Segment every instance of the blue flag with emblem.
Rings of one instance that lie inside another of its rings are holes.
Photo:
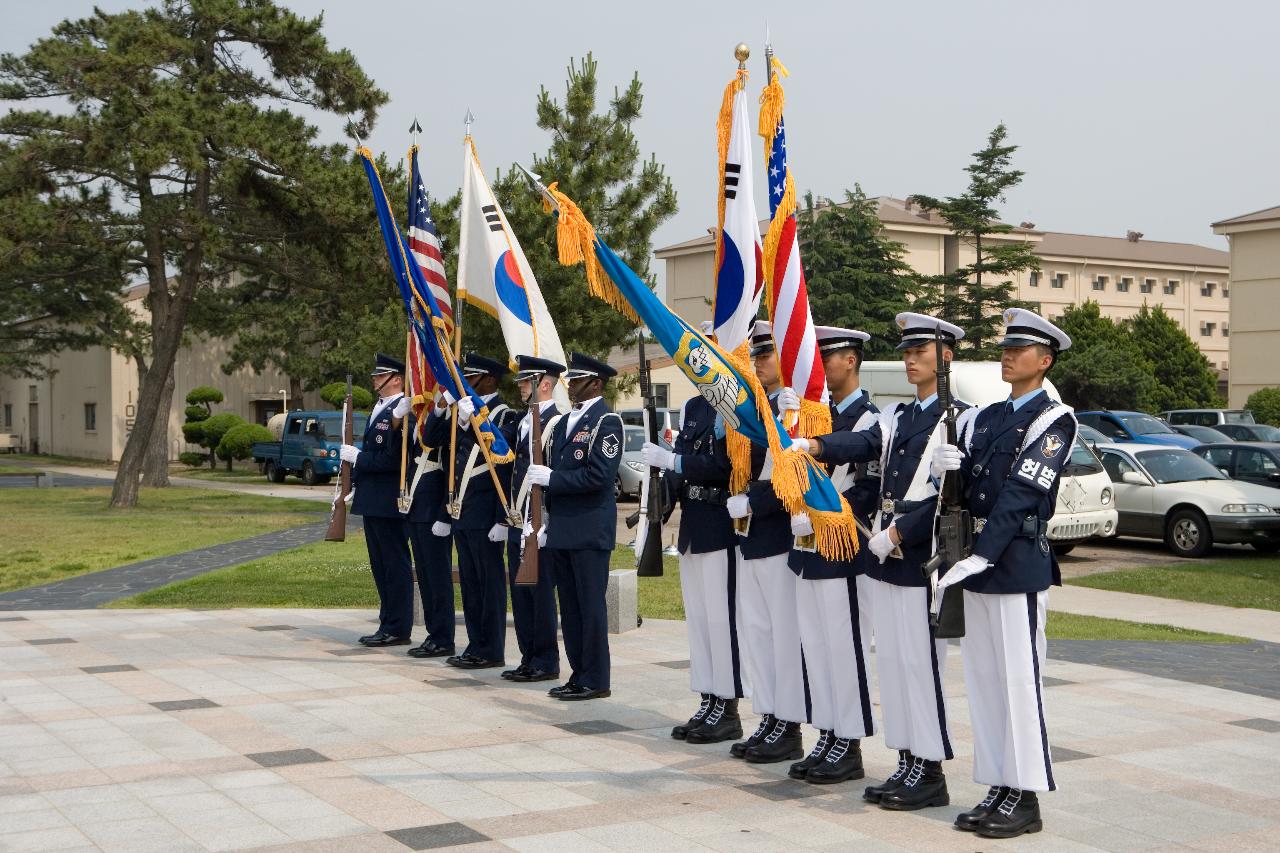
[[[557,242],[561,264],[585,262],[590,292],[647,327],[702,396],[730,426],[757,445],[769,448],[773,457],[772,487],[791,514],[807,513],[815,532],[817,550],[829,559],[846,559],[858,551],[855,524],[850,508],[821,465],[806,454],[791,449],[791,440],[770,409],[769,401],[751,369],[668,309],[624,261],[601,241],[578,207],[554,186],[542,188],[546,208],[557,210]]]
[[[406,238],[394,221],[389,202],[368,148],[360,147],[358,151],[373,194],[376,212],[391,268],[399,289],[412,332],[440,387],[448,391],[453,398],[471,397],[474,408],[472,423],[478,433],[487,456],[495,463],[511,462],[515,455],[502,434],[490,421],[487,407],[461,374],[450,348],[444,342],[449,326],[418,264],[410,261]]]

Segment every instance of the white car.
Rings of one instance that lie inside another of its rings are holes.
[[[1117,531],[1118,516],[1114,500],[1114,490],[1111,481],[1099,459],[1089,448],[1083,438],[1077,437],[1070,456],[1061,473],[1054,515],[1049,519],[1047,535],[1057,555],[1067,554],[1078,544],[1094,537],[1114,537]]]
[[[1095,447],[1112,482],[1119,519],[1118,535],[1162,539],[1177,556],[1196,557],[1207,553],[1214,543],[1247,543],[1268,554],[1280,550],[1280,496],[1275,489],[1229,479],[1221,471],[1191,451],[1167,446],[1128,443],[1099,445]]]

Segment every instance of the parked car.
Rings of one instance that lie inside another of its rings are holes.
[[[1231,424],[1221,424],[1215,428],[1227,435],[1231,440],[1254,442],[1280,442],[1280,429],[1269,425],[1247,423],[1235,423]]]
[[[1110,439],[1097,429],[1082,423],[1079,423],[1077,436],[1090,445],[1104,444],[1111,443]]]
[[[1215,443],[1228,442],[1232,440],[1228,435],[1212,427],[1195,424],[1172,424],[1171,429],[1180,434],[1188,436],[1202,443]]]
[[[1280,498],[1274,489],[1228,478],[1212,464],[1189,450],[1138,442],[1102,445],[1097,448],[1115,490],[1119,535],[1161,539],[1176,556],[1197,557],[1207,553],[1214,543],[1248,543],[1261,552],[1272,553],[1280,550]]]
[[[1230,424],[1237,423],[1250,424],[1255,422],[1252,412],[1245,410],[1217,409],[1180,409],[1161,412],[1160,417],[1171,425],[1187,424],[1209,426],[1216,427],[1221,424]]]
[[[668,444],[673,442],[680,429],[680,410],[671,408],[660,408],[656,410],[659,420],[659,437]],[[644,427],[644,409],[635,408],[619,410],[618,413],[623,422],[624,426]]]
[[[642,426],[624,425],[624,445],[622,459],[615,482],[615,497],[640,497],[644,479],[648,476],[648,469],[642,460],[641,449],[645,440],[645,431]],[[670,450],[671,445],[661,433],[658,444]]]
[[[1114,492],[1111,481],[1100,460],[1081,437],[1077,436],[1070,455],[1060,474],[1060,479],[1054,515],[1049,519],[1047,535],[1055,552],[1060,555],[1066,555],[1077,545],[1091,538],[1116,536],[1118,517],[1113,498]]]
[[[1190,437],[1176,433],[1166,424],[1156,418],[1141,412],[1103,410],[1077,413],[1078,421],[1103,433],[1112,442],[1137,442],[1172,446],[1189,449],[1201,443]]]
[[[307,486],[325,483],[339,471],[338,449],[342,442],[342,412],[329,411],[294,411],[277,415],[267,426],[280,437],[279,441],[254,443],[251,450],[252,457],[270,482],[281,484],[290,473],[299,476]],[[353,430],[356,446],[360,445],[367,421],[367,414],[358,412],[353,415]]]
[[[1264,486],[1280,489],[1280,443],[1248,442],[1228,442],[1202,445],[1193,451],[1231,478]]]

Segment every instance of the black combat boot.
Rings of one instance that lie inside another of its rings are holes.
[[[713,695],[706,693],[702,693],[699,707],[686,723],[672,727],[671,736],[675,739],[684,740],[690,730],[698,726],[706,716],[712,703]]]
[[[748,739],[732,744],[730,751],[731,758],[744,758],[746,751],[761,742],[770,732],[777,722],[777,718],[771,714],[767,714],[762,717],[757,729]]]
[[[910,811],[935,806],[945,806],[949,804],[949,796],[940,761],[930,761],[915,756],[912,766],[900,785],[892,791],[885,793],[882,797],[880,804],[883,809]]]
[[[744,756],[747,763],[773,763],[801,758],[804,754],[799,722],[790,722],[778,719],[773,728],[758,744],[747,749]]]
[[[863,797],[866,801],[879,804],[883,795],[896,788],[905,778],[915,760],[908,750],[898,750],[898,764],[894,773],[883,783],[865,788]]]
[[[788,771],[788,776],[793,779],[802,780],[806,778],[806,773],[823,760],[835,739],[833,730],[820,730],[818,739],[810,753],[802,760],[791,765]]]
[[[979,804],[969,811],[960,813],[955,820],[955,826],[962,831],[972,832],[977,831],[982,821],[996,810],[1009,791],[1009,788],[1001,786],[991,786],[985,798]]]
[[[713,697],[711,708],[701,723],[687,733],[686,740],[690,744],[711,744],[741,738],[743,733],[738,710],[738,700]]]
[[[865,775],[863,765],[859,739],[837,738],[822,761],[807,774],[805,781],[816,784],[832,784],[854,779],[861,779]]]
[[[977,834],[982,837],[993,838],[1012,838],[1022,834],[1039,832],[1043,828],[1037,796],[1034,792],[1011,788],[995,810],[980,823],[977,829]]]

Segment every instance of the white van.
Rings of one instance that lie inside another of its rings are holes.
[[[1111,537],[1116,535],[1118,516],[1114,503],[1112,483],[1095,454],[1078,438],[1062,472],[1054,515],[1049,522],[1048,535],[1056,553],[1065,554],[1081,542],[1094,537]],[[951,365],[951,384],[954,397],[972,405],[984,405],[1008,399],[1012,387],[1001,379],[1001,365],[997,362],[976,362],[956,361]],[[904,403],[915,400],[915,389],[907,379],[901,361],[867,361],[860,368],[861,385],[880,409],[894,402]],[[1046,379],[1045,389],[1052,399],[1061,400],[1060,395],[1050,380]]]

